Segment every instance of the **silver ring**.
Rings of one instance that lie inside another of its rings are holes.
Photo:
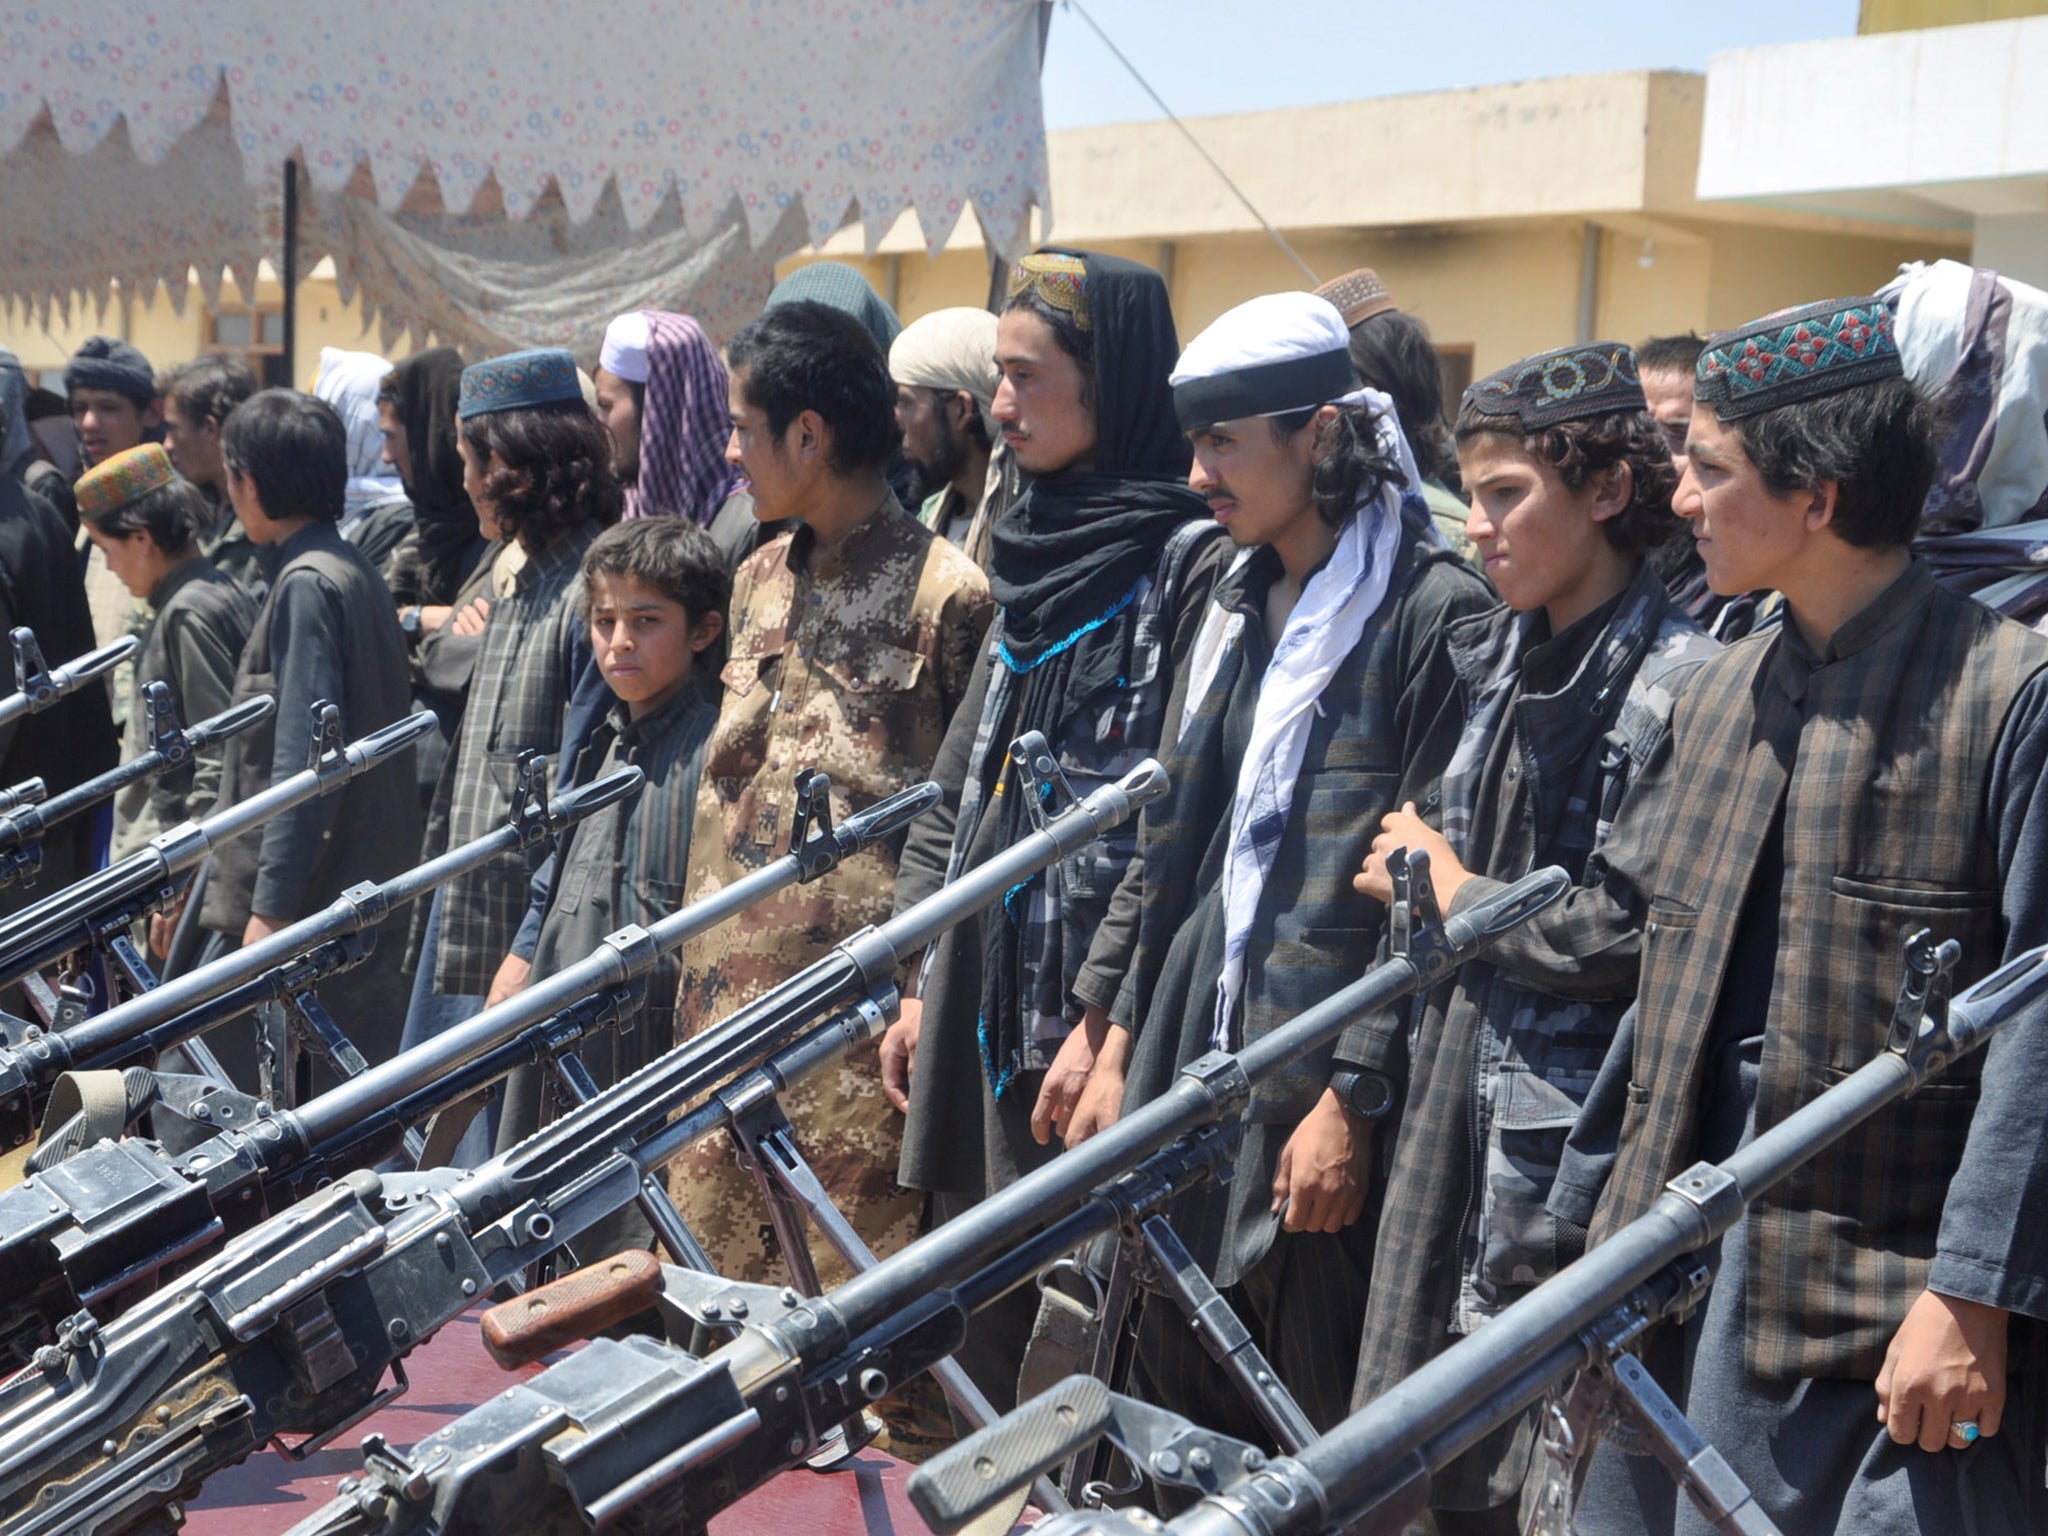
[[[1973,1420],[1952,1421],[1949,1432],[1960,1437],[1966,1446],[1973,1444],[1981,1437],[1980,1426]]]

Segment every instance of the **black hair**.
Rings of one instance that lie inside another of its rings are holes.
[[[1368,405],[1339,406],[1325,450],[1314,460],[1311,472],[1311,494],[1319,516],[1331,527],[1342,527],[1363,497],[1376,495],[1385,485],[1400,482],[1400,467],[1380,454],[1374,413]],[[1311,407],[1266,418],[1276,441],[1284,442],[1310,427],[1321,407]]]
[[[214,517],[199,489],[179,477],[169,483],[155,488],[122,505],[100,513],[81,512],[86,521],[109,538],[124,539],[138,532],[146,532],[165,555],[179,560],[194,549],[195,541],[213,526]]]
[[[1050,330],[1060,350],[1073,359],[1081,373],[1081,405],[1092,414],[1096,405],[1098,379],[1093,331],[1083,329],[1071,313],[1050,303],[1035,290],[1027,287],[1009,299],[1002,312],[1027,311],[1043,321]]]
[[[530,554],[537,554],[564,533],[590,519],[608,525],[619,521],[624,495],[612,465],[612,443],[602,424],[580,399],[483,413],[465,418],[458,424],[463,439],[484,468],[484,490],[497,523]]]
[[[1668,445],[1659,426],[1646,410],[1621,410],[1563,422],[1535,431],[1527,430],[1516,416],[1483,413],[1468,400],[1462,405],[1453,430],[1459,445],[1479,436],[1497,435],[1517,444],[1523,452],[1550,465],[1567,489],[1577,492],[1617,463],[1626,465],[1630,474],[1630,501],[1620,514],[1599,524],[1610,544],[1625,555],[1648,554],[1677,537],[1685,525],[1670,508],[1678,478]]]
[[[218,354],[205,354],[170,369],[157,383],[160,395],[175,403],[179,415],[194,425],[204,422],[224,423],[231,411],[256,394],[261,386],[254,372],[239,358]]]
[[[348,468],[346,427],[331,406],[315,397],[285,388],[263,389],[233,409],[224,422],[221,443],[223,459],[228,470],[253,482],[264,514],[275,522],[304,517],[333,522],[343,516]]]
[[[1689,331],[1685,333],[1650,338],[1634,349],[1639,375],[1654,372],[1679,374],[1689,379],[1693,376],[1698,359],[1706,345],[1705,339]]]
[[[1936,406],[1907,379],[1896,377],[1813,399],[1790,403],[1722,424],[1735,435],[1767,486],[1781,495],[1833,480],[1839,491],[1831,528],[1847,543],[1860,549],[1908,546],[1915,535],[1937,466]]]
[[[841,477],[885,469],[897,455],[902,435],[895,416],[896,388],[881,350],[868,330],[850,314],[816,301],[800,300],[775,305],[742,328],[728,350],[728,364],[747,401],[763,413],[777,446],[792,421],[804,411],[815,411],[832,432],[830,468]]]
[[[1362,382],[1391,396],[1404,434],[1423,476],[1435,478],[1455,492],[1462,492],[1454,446],[1446,429],[1441,365],[1424,322],[1403,311],[1392,310],[1368,317],[1350,330],[1349,353]]]
[[[693,621],[710,612],[725,613],[730,602],[732,577],[718,546],[703,529],[661,509],[605,530],[586,550],[581,567],[586,583],[584,610],[589,611],[588,580],[598,575],[619,576],[639,580],[684,607]]]
[[[968,391],[925,386],[943,420],[945,411],[957,394],[968,394],[974,405],[968,415],[966,435],[971,444],[980,452],[991,452],[993,447],[979,402]]]

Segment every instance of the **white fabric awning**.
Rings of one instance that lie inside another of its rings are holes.
[[[290,0],[103,0],[86,7],[45,3],[18,11],[0,49],[0,292],[38,308],[164,282],[181,301],[189,268],[208,276],[278,256],[278,189],[285,160],[296,155],[308,176],[308,255],[327,251],[388,325],[527,341],[506,319],[531,277],[589,298],[642,290],[673,305],[676,272],[738,300],[778,258],[858,218],[871,245],[911,209],[934,251],[971,207],[995,250],[1013,255],[1028,243],[1032,209],[1050,206],[1038,74],[1037,0],[436,0],[364,0],[334,8]],[[458,323],[431,291],[452,282],[469,323]]]

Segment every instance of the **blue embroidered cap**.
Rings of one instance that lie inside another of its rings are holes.
[[[1724,422],[1903,374],[1891,309],[1885,301],[1872,296],[1830,300],[1780,312],[1711,338],[1696,365],[1694,396]]]
[[[574,357],[565,349],[533,349],[505,355],[465,368],[461,376],[457,412],[462,419],[503,410],[583,400]]]
[[[1627,343],[1596,341],[1547,351],[1514,363],[1477,381],[1464,392],[1463,404],[1485,415],[1515,417],[1527,431],[1541,430],[1566,421],[1646,408],[1635,355]]]

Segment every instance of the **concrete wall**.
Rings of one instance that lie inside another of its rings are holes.
[[[1971,257],[1973,264],[1990,268],[2038,287],[2048,289],[2048,214],[1979,217]]]

